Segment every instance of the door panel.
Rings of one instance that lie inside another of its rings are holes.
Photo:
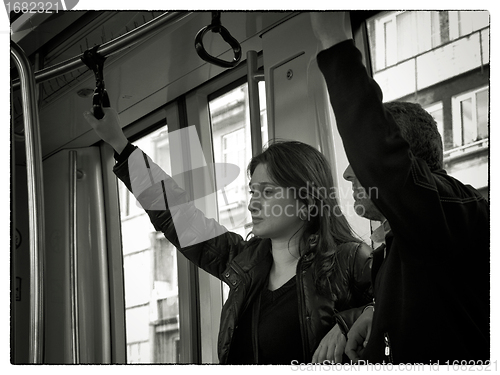
[[[338,201],[342,210],[355,232],[366,241],[369,241],[370,231],[369,222],[354,212],[351,184],[343,179],[342,175],[348,164],[341,138],[335,124],[335,119],[330,104],[325,82],[317,65],[316,56],[318,51],[317,40],[312,30],[309,13],[302,13],[266,32],[262,37],[267,99],[268,104],[267,109],[271,137],[301,141],[307,143],[321,151],[330,160]]]
[[[13,185],[12,196],[12,202],[14,214],[12,228],[14,233],[11,251],[12,266],[11,277],[11,296],[12,330],[11,361],[16,364],[29,364],[30,293],[30,265],[29,242],[30,235],[28,215],[28,199],[26,167],[21,165],[17,165],[13,167],[12,181]],[[16,146],[25,146],[17,142]]]
[[[45,273],[45,363],[110,363],[110,323],[108,274],[106,236],[100,153],[97,147],[61,151],[44,161],[44,184],[46,215],[46,235],[47,239]],[[72,274],[75,278],[75,288],[72,287]],[[76,165],[71,165],[72,157],[76,158]],[[72,254],[73,243],[76,247],[76,253]],[[72,185],[71,179],[77,184]]]

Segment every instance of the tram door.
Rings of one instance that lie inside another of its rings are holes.
[[[101,164],[101,154],[98,147],[87,148],[62,150],[48,158],[43,162],[45,207],[45,255],[43,271],[44,317],[43,345],[44,349],[44,363],[55,364],[84,363],[111,363],[111,319],[116,319],[116,315],[111,313],[113,303],[110,297],[112,280],[109,276],[110,262],[107,254],[111,220],[108,215],[107,222],[103,175]],[[12,254],[13,276],[12,312],[13,316],[12,333],[12,363],[28,363],[30,317],[29,230],[27,217],[29,213],[26,184],[26,169],[20,159],[14,170],[14,209],[15,247]],[[15,146],[23,146],[19,141]]]
[[[104,195],[99,147],[90,148],[63,150],[48,158],[44,163],[44,186],[46,214],[52,216],[46,222],[45,291],[45,363],[71,363],[72,359],[76,359],[76,363],[110,363],[110,309],[108,265]]]

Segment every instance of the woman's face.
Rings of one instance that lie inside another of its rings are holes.
[[[253,233],[262,238],[269,238],[275,240],[282,240],[287,241],[306,223],[299,218],[299,211],[304,205],[295,198],[294,190],[276,185],[271,179],[269,175],[265,164],[259,164],[255,169],[249,184],[252,197],[248,206],[249,211],[251,212],[253,225]]]

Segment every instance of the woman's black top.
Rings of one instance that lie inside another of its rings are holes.
[[[290,365],[293,360],[304,363],[302,351],[302,340],[300,329],[298,306],[298,298],[296,288],[296,278],[294,277],[274,292],[264,288],[251,306],[243,313],[233,337],[229,359],[230,364],[283,364]],[[258,309],[258,326],[256,331],[258,347],[258,363],[255,357],[252,342],[252,316],[254,309]]]

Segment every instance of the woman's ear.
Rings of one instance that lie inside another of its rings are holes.
[[[308,207],[307,205],[303,205],[299,210],[298,215],[299,219],[303,221],[308,221],[308,216],[309,212]]]

